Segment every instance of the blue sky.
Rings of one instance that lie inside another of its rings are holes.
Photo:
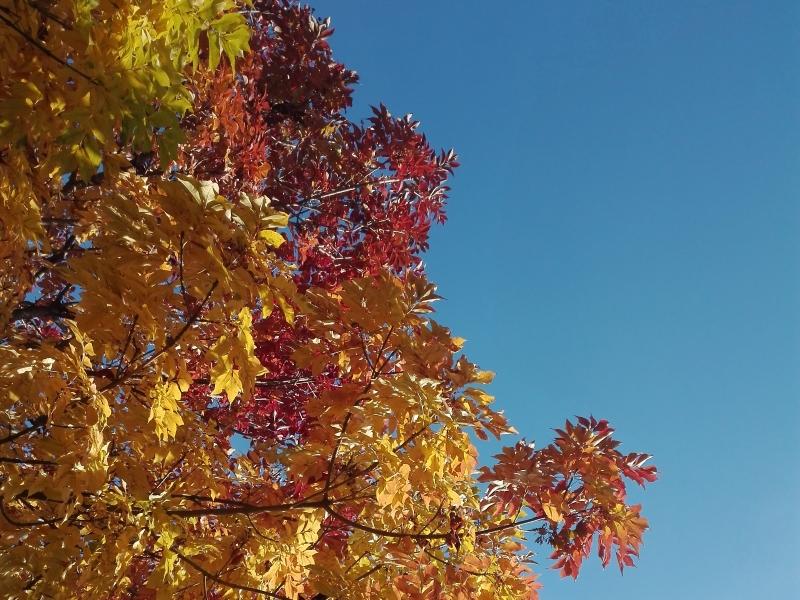
[[[594,559],[576,582],[560,580],[541,556],[545,599],[792,599],[800,584],[800,424],[800,2],[754,1],[390,2],[314,0],[319,16],[333,16],[335,55],[361,74],[354,117],[367,116],[367,105],[383,101],[395,114],[414,113],[435,145],[456,148],[463,164],[453,181],[448,224],[436,230],[426,264],[447,300],[440,307],[439,319],[468,340],[469,356],[498,374],[492,390],[521,433],[544,444],[567,416],[592,414],[611,420],[626,449],[654,453],[662,478],[641,496],[651,524],[639,566],[621,576],[613,569],[603,572]]]

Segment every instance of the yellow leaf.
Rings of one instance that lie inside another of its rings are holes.
[[[295,312],[291,305],[282,294],[276,293],[275,296],[286,320],[290,325],[294,323]]]
[[[376,492],[376,499],[380,507],[387,507],[402,504],[411,488],[411,484],[409,480],[410,468],[409,464],[403,464],[399,467],[398,472],[380,482]]]
[[[491,371],[478,371],[475,376],[475,381],[481,383],[490,383],[493,381],[495,374]]]
[[[157,435],[163,442],[175,437],[178,427],[184,423],[180,413],[178,403],[181,398],[181,391],[177,383],[171,382],[165,384],[158,384],[151,391],[150,396],[152,404],[148,421],[154,422]]]
[[[563,518],[559,510],[552,504],[548,502],[543,502],[542,507],[543,511],[548,519],[554,523],[559,523]]]
[[[259,232],[259,238],[266,241],[269,245],[276,248],[281,246],[286,240],[281,234],[274,230],[268,229],[264,229]]]

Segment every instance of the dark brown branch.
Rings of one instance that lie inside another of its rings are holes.
[[[298,202],[298,206],[303,206],[308,203],[322,200],[340,195],[347,194],[358,190],[366,186],[378,186],[401,182],[405,180],[402,178],[388,178],[386,179],[380,179],[372,182],[366,181],[350,187],[334,190],[330,192],[315,195]]]
[[[91,83],[102,87],[102,84],[96,79],[84,73],[56,55],[40,42],[21,29],[13,22],[4,16],[0,14],[0,20],[38,50],[50,58],[78,75]]]
[[[336,489],[352,481],[356,478],[367,474],[374,470],[379,465],[379,461],[373,461],[372,463],[350,475],[350,476],[343,480],[338,482],[332,482],[331,485],[311,494],[304,499],[309,500],[320,495],[324,495],[334,489]],[[394,448],[393,452],[397,453],[403,449],[410,442],[427,429],[433,423],[429,423],[426,427],[421,429],[401,444]]]
[[[325,500],[309,502],[302,501],[300,502],[272,505],[251,505],[243,503],[238,503],[232,506],[213,508],[185,509],[167,509],[165,512],[170,515],[188,518],[189,517],[218,515],[216,516],[235,515],[239,515],[267,513],[277,513],[310,508],[320,508],[328,506],[329,502]]]
[[[297,376],[299,377],[293,377],[273,378],[255,382],[255,386],[263,388],[277,387],[283,385],[296,384],[313,383],[315,378],[311,377]]]
[[[346,429],[352,416],[353,412],[349,410],[343,421],[341,430],[336,442],[328,464],[325,487],[323,491],[323,495],[326,499],[332,483],[336,459]],[[365,393],[369,389],[371,382],[370,382],[365,389]]]
[[[48,419],[46,415],[39,415],[31,420],[31,425],[17,432],[10,434],[4,438],[0,438],[0,444],[8,443],[20,437],[44,427]]]
[[[262,532],[259,529],[255,524],[251,516],[252,515],[247,514],[246,517],[252,529],[256,536],[261,538],[268,542],[275,543],[279,541],[266,535]]]
[[[367,532],[386,537],[401,538],[408,538],[417,540],[426,539],[446,539],[451,536],[451,532],[418,533],[404,532],[397,532],[378,529],[362,524],[343,516],[334,510],[330,504],[326,504],[325,509],[328,514],[341,521],[353,527]],[[475,531],[475,535],[484,535],[518,527],[541,519],[541,517],[532,517],[530,518]]]
[[[346,478],[338,482],[334,482],[329,486],[308,495],[305,499],[306,501],[321,495],[323,496],[327,494],[331,491],[340,487],[352,481],[356,478],[369,473],[377,467],[379,463],[376,460],[364,468],[356,472],[351,474]]]
[[[35,318],[44,318],[57,319],[61,318],[72,319],[76,316],[68,307],[73,303],[64,303],[58,301],[45,304],[24,303],[22,306],[12,311],[11,316],[11,321],[24,320]]]
[[[356,578],[356,581],[359,581],[371,575],[383,567],[384,565],[379,563],[369,570]]]
[[[291,377],[279,377],[257,381],[254,384],[256,388],[271,388],[299,384],[312,383],[315,381],[313,377],[301,376],[293,376]],[[205,377],[192,380],[194,384],[206,385],[210,383],[210,379]]]
[[[475,531],[475,535],[484,535],[501,531],[513,528],[517,528],[518,526],[537,521],[543,518],[538,516],[524,519],[520,521],[513,521],[513,522],[484,529]]]
[[[442,511],[444,504],[444,498],[440,502],[436,512],[434,513],[420,529],[420,533],[423,531],[430,526],[442,515]]]
[[[210,579],[221,585],[231,588],[249,592],[281,600],[288,600],[287,597],[265,590],[228,581],[212,573],[177,550],[173,550],[179,558],[185,562],[194,569],[200,573],[206,578]]]
[[[66,30],[72,30],[72,26],[64,20],[59,17],[47,9],[40,6],[40,2],[28,1],[27,4],[32,8],[41,14],[48,19],[56,23]]]
[[[99,390],[101,393],[113,387],[120,384],[127,379],[134,373],[136,369],[142,369],[169,350],[178,343],[184,334],[194,325],[218,284],[218,280],[215,280],[212,284],[205,297],[187,321],[174,337],[168,337],[167,341],[163,347],[146,358],[134,370],[130,370],[131,364],[122,375],[113,379]]]
[[[8,457],[0,456],[0,463],[7,463],[29,465],[49,465],[53,466],[59,464],[56,462],[47,460],[31,459],[25,459],[12,457]]]
[[[412,442],[418,437],[425,432],[432,423],[428,423],[428,424],[424,426],[414,433],[409,437],[402,443],[397,447],[394,450],[395,453],[400,451],[406,446]]]
[[[463,567],[457,564],[442,559],[436,556],[432,553],[426,548],[423,548],[425,554],[436,561],[446,566],[458,569],[467,573],[471,575],[478,576],[485,576],[489,573],[484,572],[482,573],[470,570]]]
[[[69,252],[75,244],[76,240],[75,235],[69,235],[66,239],[62,247],[54,251],[49,255],[44,258],[52,264],[57,264],[63,261]],[[68,286],[63,290],[65,292],[73,286]]]
[[[164,484],[169,477],[175,473],[175,470],[179,467],[186,457],[187,453],[188,452],[184,452],[181,456],[176,459],[168,469],[166,469],[166,472],[158,483],[156,484],[151,493],[155,493],[156,490]]]
[[[158,357],[166,352],[176,345],[182,337],[195,322],[209,300],[211,295],[218,285],[218,280],[215,280],[212,284],[206,295],[200,304],[192,314],[184,325],[174,337],[169,337],[165,345],[158,351],[148,357],[140,366],[141,369],[154,361]]]
[[[446,539],[451,535],[450,532],[444,533],[429,533],[397,532],[379,529],[369,526],[347,518],[334,510],[329,504],[325,504],[324,506],[329,515],[357,529],[381,536],[395,538],[409,538],[417,540],[426,539]]]
[[[202,495],[188,494],[177,493],[172,495],[173,498],[177,498],[186,499],[196,503],[209,502],[235,506],[252,507],[254,505],[238,500],[218,498]]]
[[[179,267],[179,278],[182,298],[187,312],[189,311],[189,303],[187,291],[184,278],[184,258],[185,234],[182,230],[180,235],[178,263]]]
[[[134,332],[138,322],[139,316],[137,313],[134,318],[131,325],[123,347],[120,353],[120,358],[119,365],[117,369],[117,378],[121,377],[124,370],[123,365],[126,353],[130,345],[133,338]]]
[[[353,413],[351,408],[348,412],[343,421],[341,430],[337,438],[333,451],[329,460],[325,486],[324,497],[327,498],[334,474],[335,463],[340,447]],[[383,364],[379,366],[380,358],[383,354],[396,326],[392,325],[382,343],[374,365],[370,365],[372,368],[369,381],[355,402],[353,407],[358,406],[363,397],[370,389],[373,382],[387,364],[390,358],[388,356]]]
[[[4,499],[0,495],[0,513],[8,523],[17,527],[34,527],[44,525],[51,525],[57,523],[62,520],[60,518],[56,518],[44,520],[45,519],[29,522],[23,522],[12,519],[7,513],[5,509]]]

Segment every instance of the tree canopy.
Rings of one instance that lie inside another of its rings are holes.
[[[521,440],[484,465],[472,439],[516,434],[485,390],[493,375],[480,369],[461,352],[464,342],[432,318],[437,295],[421,260],[432,224],[444,222],[448,178],[458,163],[454,151],[435,152],[411,117],[396,118],[381,105],[366,122],[353,122],[347,112],[357,75],[332,58],[329,22],[289,0],[162,0],[0,0],[0,580],[7,597],[66,598],[533,598],[538,594],[528,541],[549,546],[556,569],[573,578],[594,546],[603,564],[632,565],[648,523],[626,499],[626,484],[653,481],[657,473],[645,454],[621,454],[608,422],[586,417],[568,423],[541,449]]]

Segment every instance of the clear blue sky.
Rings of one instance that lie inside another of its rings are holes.
[[[549,441],[552,427],[577,414],[609,418],[628,449],[654,453],[662,478],[642,496],[651,525],[638,569],[602,572],[594,559],[576,582],[559,580],[542,555],[544,599],[795,599],[800,585],[800,168],[800,3],[793,1],[681,1],[468,2],[436,1],[370,2],[314,0],[319,16],[333,16],[335,55],[361,74],[354,116],[366,116],[366,106],[383,101],[395,114],[414,113],[435,145],[456,148],[463,162],[454,180],[447,225],[437,230],[426,262],[446,301],[440,305],[440,319],[468,341],[469,356],[498,373],[493,392],[522,433],[541,442]]]

